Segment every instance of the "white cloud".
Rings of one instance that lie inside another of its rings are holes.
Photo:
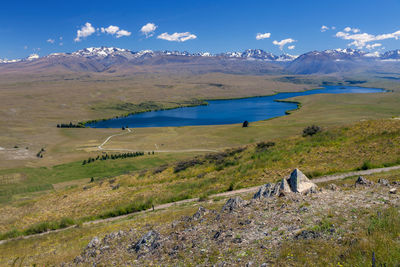
[[[376,43],[372,44],[368,44],[367,43],[366,48],[370,50],[374,49],[378,47],[380,47],[383,45],[380,43]]]
[[[322,25],[321,28],[321,32],[324,32],[330,29],[328,26]]]
[[[106,28],[102,27],[101,27],[100,31],[107,34],[114,35],[118,38],[125,36],[130,36],[131,34],[132,33],[125,30],[119,28],[118,26],[111,25]]]
[[[270,38],[271,34],[272,33],[259,33],[256,35],[256,39],[259,40],[263,39]]]
[[[172,34],[169,34],[166,32],[161,34],[156,38],[169,41],[184,42],[188,40],[195,39],[197,38],[197,36],[188,32],[178,33],[176,32]]]
[[[49,43],[54,44],[55,40],[50,38],[46,41]]]
[[[348,32],[354,32],[354,29],[352,29],[347,32],[344,32],[340,31],[336,33],[336,37],[339,38],[346,40],[350,40],[353,41],[347,45],[351,46],[355,46],[359,49],[361,49],[365,47],[371,42],[384,40],[389,39],[394,39],[398,40],[400,36],[400,30],[392,33],[386,34],[374,35],[366,33],[357,33],[359,32],[352,34]],[[346,27],[345,31],[348,30]],[[372,47],[372,45],[369,46]]]
[[[291,50],[295,49],[295,45],[292,45],[287,47],[289,48],[287,49]]]
[[[273,43],[275,45],[279,46],[280,50],[283,50],[283,47],[287,44],[292,43],[297,41],[291,38],[286,38],[288,39],[284,39],[278,42],[279,41],[274,40]]]
[[[320,31],[323,32],[330,30],[334,30],[337,28],[335,26],[331,26],[331,27],[324,25],[322,25]]]
[[[143,27],[139,30],[143,33],[142,34],[146,35],[146,38],[148,38],[154,35],[154,31],[156,30],[158,26],[157,26],[153,23],[147,23],[146,25],[142,26]]]
[[[86,22],[84,26],[82,26],[80,30],[77,31],[77,37],[73,40],[76,42],[80,42],[82,38],[85,38],[95,33],[95,28],[90,24],[92,23]]]
[[[356,33],[360,32],[360,29],[348,27],[347,27],[343,30],[346,32],[351,32]]]

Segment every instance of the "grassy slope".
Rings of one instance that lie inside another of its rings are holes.
[[[277,251],[268,251],[267,255],[264,250],[261,254],[256,253],[251,257],[265,259],[277,252],[276,264],[284,265],[290,262],[292,267],[296,262],[300,266],[312,262],[316,264],[323,258],[326,263],[336,266],[338,262],[345,266],[363,266],[370,264],[372,250],[376,252],[378,264],[384,262],[382,256],[390,256],[394,259],[398,258],[399,244],[395,242],[400,227],[397,214],[393,209],[385,211],[385,207],[382,211],[383,216],[376,218],[377,210],[365,208],[361,210],[352,211],[352,214],[341,214],[337,216],[327,218],[331,221],[338,222],[335,226],[358,234],[354,235],[344,235],[346,241],[357,240],[362,242],[344,242],[339,245],[328,240],[294,241],[289,240],[283,243],[282,248]],[[39,265],[53,265],[72,260],[80,253],[93,237],[97,236],[101,239],[104,235],[114,231],[134,229],[138,237],[149,229],[168,225],[184,216],[192,216],[200,205],[212,209],[220,209],[227,199],[216,199],[212,202],[190,203],[180,206],[148,213],[136,214],[124,219],[95,225],[85,226],[26,240],[17,240],[0,246],[0,265],[11,265],[15,260],[16,264],[27,265],[35,263]],[[383,177],[391,182],[398,181],[400,170],[369,176],[365,177],[376,182],[378,178]],[[346,216],[358,216],[355,224],[344,226],[342,218]],[[346,179],[346,183],[354,184],[355,178]],[[343,181],[337,181],[338,186],[343,186]],[[321,214],[321,221],[327,214]],[[298,204],[304,206],[304,202]],[[346,255],[345,259],[340,255]],[[349,190],[347,187],[342,190]]]
[[[52,221],[67,217],[77,219],[89,216],[99,217],[123,214],[126,210],[128,205],[138,205],[156,203],[164,203],[172,201],[226,191],[230,188],[238,188],[252,186],[274,181],[283,177],[293,168],[298,167],[311,176],[356,169],[362,166],[368,160],[368,166],[384,166],[392,164],[400,164],[400,151],[396,148],[400,147],[400,120],[394,119],[366,121],[343,127],[333,127],[313,137],[303,137],[299,134],[292,137],[274,139],[275,145],[262,151],[253,145],[241,152],[223,153],[207,157],[199,156],[194,164],[186,160],[182,162],[192,166],[178,172],[173,171],[179,164],[171,164],[156,174],[155,169],[144,172],[127,174],[111,179],[107,179],[88,184],[65,189],[61,189],[54,192],[23,201],[15,201],[2,207],[0,213],[9,215],[1,218],[1,227],[3,232],[13,228],[22,229],[42,221]],[[111,188],[117,184],[121,185],[116,191]],[[94,167],[102,162],[90,163]],[[91,167],[86,165],[79,168]]]

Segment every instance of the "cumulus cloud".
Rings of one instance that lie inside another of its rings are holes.
[[[360,29],[356,28],[347,27],[343,30],[346,32],[351,32],[356,33],[360,32]]]
[[[74,40],[75,42],[79,42],[83,39],[81,38],[85,38],[91,35],[96,31],[94,27],[88,22],[86,22],[84,26],[83,26],[77,31],[77,35],[75,39]]]
[[[156,30],[158,26],[157,26],[153,23],[147,23],[146,25],[142,26],[143,27],[139,30],[147,37],[145,38],[148,38],[154,35],[154,31]]]
[[[102,27],[101,27],[100,31],[102,32],[100,33],[107,33],[105,34],[115,35],[117,39],[118,38],[125,36],[130,36],[131,34],[131,32],[121,29],[117,26],[111,25],[106,28]]]
[[[380,47],[383,45],[380,43],[376,43],[372,44],[368,44],[367,43],[366,48],[370,50],[374,49],[378,47]]]
[[[321,32],[324,32],[330,29],[328,26],[322,25],[321,28]]]
[[[323,32],[330,30],[334,30],[337,28],[335,26],[331,26],[331,27],[324,25],[322,25],[320,31]]]
[[[354,33],[353,29],[346,31],[346,28],[345,31],[340,31],[336,33],[336,37],[344,40],[348,40],[353,41],[347,45],[351,46],[355,46],[359,49],[361,49],[365,47],[370,43],[375,41],[379,41],[389,39],[394,39],[398,40],[400,36],[400,30],[392,33],[375,35],[370,34],[366,33]],[[372,48],[372,45],[369,45],[370,48]]]
[[[256,39],[259,40],[263,39],[270,38],[271,34],[272,33],[259,33],[256,35]]]
[[[50,38],[45,42],[47,42],[53,44],[54,44],[55,40]]]
[[[166,32],[161,34],[156,38],[169,41],[184,42],[188,40],[195,39],[197,38],[197,36],[188,32],[178,33],[176,32],[172,34],[169,34]]]
[[[297,41],[291,38],[286,38],[288,39],[282,39],[284,40],[278,41],[275,40],[274,39],[273,44],[279,46],[280,50],[283,50],[283,47],[287,44],[292,43]]]
[[[295,45],[292,45],[287,47],[289,48],[287,49],[291,50],[295,49]]]

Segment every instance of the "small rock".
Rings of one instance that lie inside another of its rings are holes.
[[[356,187],[358,185],[369,186],[373,185],[373,182],[372,182],[365,178],[361,176],[359,176],[355,183]]]
[[[339,187],[337,185],[333,184],[329,184],[328,187],[329,190],[334,191],[338,191],[339,189]]]
[[[310,210],[306,207],[304,206],[300,208],[299,211],[300,212],[307,212]]]
[[[100,241],[98,237],[96,235],[88,244],[86,248],[87,249],[95,248],[100,245]]]
[[[304,230],[302,231],[296,235],[295,235],[294,239],[315,239],[321,236],[320,235],[318,232],[312,231]]]
[[[382,179],[381,177],[378,181],[378,183],[384,186],[389,186],[389,181],[386,179]]]
[[[397,188],[391,188],[389,191],[390,194],[396,194],[397,192]]]
[[[151,230],[152,231],[147,232],[143,237],[134,244],[132,244],[129,248],[128,246],[128,251],[132,251],[134,250],[137,254],[139,251],[148,252],[152,251],[156,249],[161,245],[158,243],[159,237],[159,233],[155,231]]]
[[[236,198],[230,198],[223,207],[222,210],[222,211],[226,211],[231,212],[244,206],[244,200],[238,196],[234,197]]]
[[[209,212],[208,211],[208,210],[201,206],[200,206],[196,213],[191,217],[195,220],[201,219],[200,218]]]
[[[220,236],[222,232],[223,231],[218,231],[214,234],[213,238],[216,239],[218,239]]]

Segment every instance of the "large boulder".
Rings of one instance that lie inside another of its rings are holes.
[[[316,188],[316,185],[309,180],[300,170],[296,168],[291,174],[289,179],[287,180],[292,192],[299,193],[303,193],[308,192]]]
[[[269,183],[261,186],[257,192],[253,197],[253,199],[260,199],[265,197],[269,197],[285,195],[287,193],[306,193],[315,192],[317,186],[306,177],[299,169],[295,169],[291,174],[288,179],[283,179],[279,182],[274,185]]]

